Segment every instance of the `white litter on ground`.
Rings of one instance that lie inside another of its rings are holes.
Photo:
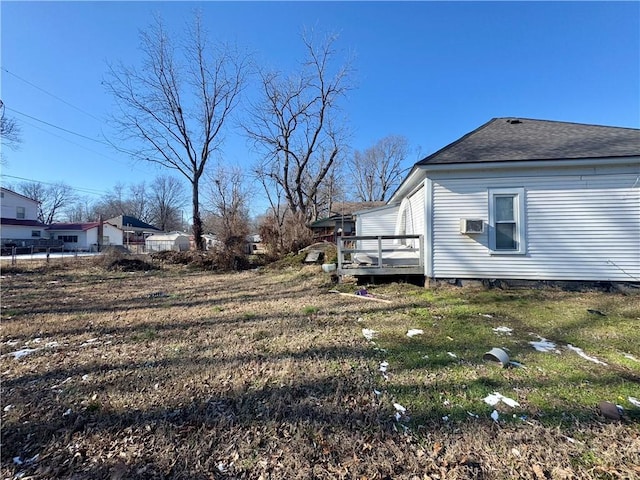
[[[446,422],[449,420],[449,416],[447,415],[446,415],[442,417],[442,420]]]
[[[424,333],[425,332],[421,329],[409,329],[406,335],[409,337],[413,337],[419,335],[423,335]]]
[[[45,344],[45,347],[48,348],[55,348],[59,346],[58,342],[54,341],[53,341]]]
[[[489,314],[478,314],[481,316],[488,318],[493,318],[493,315]]]
[[[624,357],[631,360],[638,362],[640,361],[634,356],[630,354],[624,354]]]
[[[374,394],[378,396],[382,394],[382,392],[378,390],[375,389],[373,390]]]
[[[451,352],[447,352],[448,355],[453,358],[457,358],[457,355],[455,353]]]
[[[471,417],[475,418],[479,418],[479,415],[476,414],[472,412],[468,411],[467,410],[467,414]]]
[[[92,338],[88,340],[86,340],[82,345],[81,343],[80,347],[88,346],[93,344],[97,342],[98,342],[99,339],[97,338]]]
[[[70,408],[68,409],[63,413],[63,417],[65,417],[71,415],[72,411],[72,409]]]
[[[24,349],[9,353],[9,355],[13,355],[14,359],[18,360],[39,350],[39,349],[24,348]]]
[[[406,408],[400,404],[398,403],[393,403],[394,408],[399,412],[402,414],[406,413]]]
[[[509,335],[513,332],[513,329],[510,328],[505,326],[501,326],[491,329],[496,333],[503,333]]]
[[[567,348],[575,352],[581,357],[594,363],[599,364],[606,366],[608,364],[594,357],[588,355],[580,348],[572,346],[574,345],[569,344],[568,343]]]
[[[365,328],[363,328],[362,331],[363,336],[369,341],[371,341],[375,338],[376,338],[378,332],[374,330]]]
[[[88,374],[84,374],[82,377],[83,382],[84,381],[86,381],[91,377]]]
[[[9,412],[13,407],[14,409],[14,405],[10,404],[8,405],[6,405],[3,410],[5,412]]]
[[[494,406],[501,401],[509,406],[513,408],[513,407],[520,406],[518,402],[508,397],[506,397],[497,392],[495,392],[484,398],[484,402],[490,405],[490,406]]]
[[[390,364],[386,361],[384,361],[380,363],[379,367],[379,371],[384,372],[382,373],[386,372],[389,365]]]
[[[533,341],[528,343],[533,346],[534,349],[541,352],[553,352],[560,353],[556,348],[556,344],[542,337],[539,337],[540,341]]]
[[[17,465],[22,465],[24,463],[18,455],[17,457],[13,457],[13,463]]]
[[[526,368],[522,363],[515,361],[510,361],[509,364],[517,368]]]
[[[639,407],[640,407],[640,402],[637,398],[629,396],[628,398],[629,402],[633,404],[634,406]]]
[[[493,412],[491,414],[491,418],[496,422],[498,422],[499,416],[499,412],[498,414],[497,410],[493,410]]]

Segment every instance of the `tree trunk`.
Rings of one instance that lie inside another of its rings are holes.
[[[202,236],[203,234],[203,230],[199,207],[199,178],[195,178],[192,184],[192,206],[193,210],[192,221],[192,230],[195,249],[200,251],[204,250],[204,244]]]

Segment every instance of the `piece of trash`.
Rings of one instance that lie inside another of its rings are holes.
[[[409,337],[413,337],[419,335],[423,335],[424,333],[425,332],[421,329],[412,329],[408,330],[406,335]]]
[[[10,404],[8,405],[6,405],[3,409],[4,412],[9,412],[13,407],[14,409],[14,405]]]
[[[86,381],[91,377],[88,374],[84,374],[82,377],[83,382],[84,381]]]
[[[219,472],[224,473],[226,471],[226,467],[224,463],[223,462],[219,462],[217,465],[217,468]]]
[[[18,465],[22,465],[24,463],[19,456],[15,456],[17,457],[13,457],[13,460],[14,464]]]
[[[455,340],[450,336],[447,336],[446,338],[451,341]]]
[[[581,348],[575,347],[573,345],[569,344],[568,343],[567,348],[575,352],[581,357],[592,362],[606,366],[608,364],[594,357],[592,357],[586,354]]]
[[[362,331],[363,336],[369,341],[371,341],[375,338],[376,338],[378,332],[374,330],[365,328],[363,328]]]
[[[493,318],[493,315],[489,314],[478,314],[481,316],[488,318]]]
[[[501,401],[511,407],[516,407],[521,405],[518,402],[508,397],[506,397],[497,392],[495,392],[484,398],[484,402],[490,405],[490,406],[494,406]]]
[[[448,400],[444,400],[443,402],[443,406],[450,406],[450,401]]]
[[[513,329],[510,328],[505,326],[501,326],[491,329],[496,333],[503,333],[509,335],[513,332]]]
[[[397,411],[394,413],[394,417],[396,421],[400,421],[400,420],[402,417],[402,415],[398,412]]]
[[[425,360],[429,359],[429,356],[427,355],[422,356],[422,359],[426,359]]]
[[[398,403],[393,403],[394,408],[399,412],[403,414],[406,413],[406,408],[400,404]]]
[[[380,363],[379,367],[379,371],[384,372],[386,372],[389,365],[390,364],[386,361],[384,361]]]
[[[453,358],[457,358],[457,355],[455,353],[451,352],[447,352],[448,355]]]
[[[9,353],[9,355],[13,355],[14,359],[18,360],[39,350],[39,349],[24,348],[24,349]]]
[[[559,353],[556,348],[556,344],[542,337],[538,337],[541,339],[539,341],[527,342],[536,350],[542,352],[554,352]]]
[[[628,359],[638,362],[640,361],[634,356],[630,354],[624,354],[623,356]]]
[[[446,422],[449,420],[449,416],[447,415],[446,415],[442,417],[442,420]]]
[[[53,341],[45,344],[45,348],[55,348],[59,346],[58,342],[54,341]]]
[[[70,408],[68,409],[63,413],[63,417],[65,417],[71,415],[72,411],[72,409]]]
[[[598,403],[598,407],[602,415],[607,418],[614,420],[620,420],[621,416],[619,411],[617,407],[613,403],[606,401]]]
[[[509,356],[505,351],[500,348],[494,347],[488,352],[483,355],[483,360],[495,362],[499,363],[505,369],[509,363]]]
[[[519,368],[526,368],[522,363],[515,361],[510,361],[509,364],[514,367]]]
[[[637,398],[629,396],[627,400],[635,406],[638,407],[640,407],[640,402]]]
[[[367,290],[363,288],[364,289],[360,289],[355,292],[355,295],[362,296],[371,296],[373,295],[369,294]]]
[[[602,316],[606,316],[606,314],[598,310],[592,309],[587,309],[587,312],[595,315]]]
[[[517,448],[513,447],[511,450],[512,454],[517,457],[521,457],[521,453],[520,452]]]
[[[382,392],[378,390],[375,389],[373,390],[374,394],[378,396],[382,394]]]
[[[496,422],[498,422],[499,417],[499,413],[494,409],[490,415],[492,419]]]
[[[160,291],[158,292],[154,292],[148,295],[148,298],[165,298],[170,296],[164,292]]]
[[[475,418],[479,418],[479,415],[476,414],[469,411],[467,411],[467,414],[471,417]]]

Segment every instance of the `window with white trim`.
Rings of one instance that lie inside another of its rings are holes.
[[[25,219],[26,213],[25,207],[18,206],[17,208],[16,206],[16,219]]]
[[[525,193],[524,188],[499,188],[489,190],[489,241],[491,253],[498,254],[526,254],[525,217]]]
[[[39,230],[32,230],[31,234],[31,238],[32,237],[40,238],[41,236],[41,231]]]

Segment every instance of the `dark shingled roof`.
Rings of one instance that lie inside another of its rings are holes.
[[[127,215],[122,215],[115,217],[111,218],[105,221],[116,226],[122,229],[143,230],[151,232],[161,232],[161,230],[154,226],[144,222],[135,217]]]
[[[46,227],[46,224],[36,220],[17,219],[9,218],[0,218],[0,225],[26,226],[33,227],[42,227],[42,228]]]
[[[420,161],[416,165],[448,164],[483,162],[520,161],[599,158],[640,156],[640,129],[603,126],[530,119],[502,118],[495,118],[482,126]]]

